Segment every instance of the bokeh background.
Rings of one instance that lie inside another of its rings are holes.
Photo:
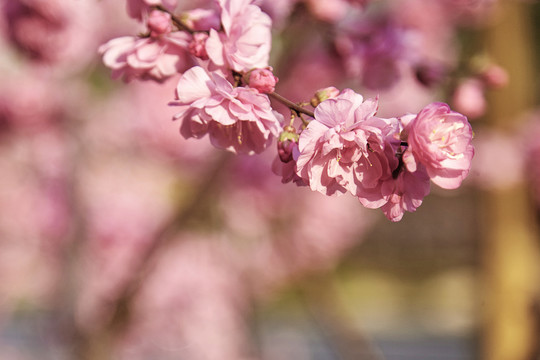
[[[272,173],[275,146],[258,156],[236,156],[211,147],[208,140],[182,139],[168,102],[173,100],[177,77],[165,82],[112,80],[97,51],[99,45],[118,36],[135,35],[144,29],[126,14],[124,0],[1,0],[0,27],[0,358],[8,360],[46,359],[329,360],[337,359],[398,360],[540,360],[540,290],[539,273],[540,168],[539,55],[540,5],[534,1],[504,0],[331,0],[255,0],[275,21],[271,63],[279,79],[277,91],[296,101],[308,101],[316,90],[325,86],[350,87],[367,96],[379,96],[381,116],[395,116],[418,111],[431,101],[444,101],[470,118],[475,134],[476,153],[471,172],[461,189],[450,191],[433,188],[421,207],[398,223],[391,223],[378,211],[365,209],[352,197],[329,198],[289,183]],[[179,1],[178,12],[208,5],[207,1]]]

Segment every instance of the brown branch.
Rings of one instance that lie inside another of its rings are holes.
[[[195,31],[187,26],[177,17],[171,12],[167,9],[161,5],[156,5],[154,8],[158,10],[166,13],[170,15],[172,21],[176,27],[180,30],[185,31],[191,34],[195,34]]]
[[[267,95],[278,101],[289,107],[290,109],[295,111],[298,113],[302,113],[314,118],[314,114],[313,112],[309,110],[304,108],[280,95],[275,92],[272,92]]]

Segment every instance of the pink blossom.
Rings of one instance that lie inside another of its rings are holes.
[[[468,178],[478,186],[483,189],[493,190],[509,188],[518,184],[524,180],[524,174],[529,174],[533,172],[535,167],[526,165],[527,155],[523,145],[527,142],[526,138],[494,130],[483,129],[475,138],[475,155],[472,161],[472,170]]]
[[[192,55],[199,58],[203,60],[208,60],[208,54],[207,54],[205,45],[208,38],[208,34],[201,32],[199,33],[195,33],[192,40],[189,44],[189,50]]]
[[[310,11],[314,16],[321,20],[326,21],[332,23],[336,22],[344,18],[347,13],[349,5],[346,0],[336,0],[332,1],[324,0],[306,0],[307,4]]]
[[[411,56],[411,49],[414,37],[410,36],[412,31],[408,30],[396,23],[393,19],[387,18],[380,19],[369,19],[365,21],[348,24],[344,27],[343,32],[336,40],[336,48],[344,60],[347,71],[353,76],[361,77],[362,84],[369,89],[389,89],[401,78],[400,64],[408,61]]]
[[[84,2],[74,2],[58,0],[5,0],[0,7],[1,16],[5,17],[7,34],[10,41],[27,56],[35,61],[49,64],[53,63],[64,62],[70,67],[90,60],[91,56],[83,56],[90,53],[87,49],[95,46],[95,30],[101,25],[95,7],[91,6]],[[68,67],[64,67],[64,73]]]
[[[391,194],[388,199],[387,203],[380,208],[389,220],[396,222],[401,220],[405,211],[414,212],[421,205],[423,198],[429,194],[430,188],[429,177],[424,167],[421,164],[417,170],[412,173],[404,169],[400,171],[396,179],[388,179],[383,185],[383,192]]]
[[[99,51],[103,56],[103,61],[105,65],[112,69],[112,78],[123,77],[125,81],[130,81],[135,78],[145,79],[153,79],[158,81],[162,81],[185,69],[187,60],[186,57],[187,50],[190,40],[190,35],[186,33],[178,31],[159,36],[153,36],[146,38],[142,38],[127,36],[113,39],[100,47]]]
[[[220,67],[225,67],[240,72],[246,72],[253,68],[264,68],[268,66],[269,54],[271,47],[271,20],[269,16],[262,12],[258,6],[251,4],[251,0],[218,0],[222,11],[221,16],[222,32],[218,32],[214,29],[211,29],[206,45],[207,52],[210,59],[213,63]]]
[[[159,259],[142,286],[133,308],[133,323],[123,340],[117,359],[141,360],[147,358],[155,359],[246,360],[252,359],[250,353],[248,317],[250,309],[250,297],[248,285],[244,274],[239,267],[242,259],[236,259],[230,248],[234,241],[227,241],[207,235],[188,234],[182,233]]]
[[[85,280],[81,284],[76,306],[76,320],[83,329],[89,329],[96,326],[105,319],[111,309],[110,304],[116,299],[122,287],[133,275],[141,258],[155,240],[156,235],[173,213],[174,209],[174,201],[166,194],[174,188],[175,170],[145,156],[127,157],[125,153],[107,151],[100,147],[93,149],[93,160],[88,160],[78,177],[79,196],[84,213],[85,229],[84,257],[78,269]]]
[[[449,18],[454,20],[456,23],[461,24],[471,25],[471,23],[480,22],[490,18],[490,14],[495,7],[496,0],[445,0],[441,1],[446,8],[446,13]]]
[[[180,107],[180,112],[175,115],[175,119],[183,119],[181,130],[182,135],[186,138],[192,137],[199,138],[208,133],[212,144],[217,147],[240,153],[261,153],[269,144],[274,136],[278,136],[280,129],[280,121],[277,113],[273,112],[268,97],[259,93],[254,89],[239,87],[234,88],[223,76],[215,72],[208,74],[202,67],[194,67],[184,73],[179,82],[177,88],[177,101],[170,103]]]
[[[424,108],[414,119],[406,123],[404,133],[409,146],[402,158],[409,172],[416,172],[420,163],[426,167],[427,173],[434,183],[445,189],[454,189],[460,186],[462,181],[468,174],[474,153],[474,149],[471,143],[472,137],[472,128],[464,115],[451,110],[447,104],[441,103],[432,103]]]
[[[393,127],[388,121],[375,117],[377,109],[377,101],[372,99],[364,100],[362,96],[347,88],[338,97],[324,101],[315,110],[315,118],[300,135],[299,144],[300,155],[297,162],[297,171],[299,176],[308,180],[312,190],[328,195],[343,193],[347,191],[358,197],[362,204],[367,207],[376,208],[386,203],[387,197],[381,193],[382,180],[391,175],[389,161],[384,152],[384,137]]]
[[[276,83],[278,82],[278,78],[274,75],[270,69],[256,69],[248,72],[248,83],[250,87],[256,89],[261,93],[270,93],[274,92]]]
[[[0,87],[0,132],[7,130],[40,131],[52,127],[63,119],[66,111],[65,98],[62,93],[63,87],[58,83],[48,78],[43,78],[31,73],[27,73],[8,76],[4,73]]]
[[[167,13],[157,10],[153,10],[150,14],[147,21],[147,25],[150,31],[151,36],[154,37],[161,35],[170,33],[172,30],[171,15]]]
[[[127,0],[127,11],[129,16],[137,19],[142,20],[152,6],[162,6],[170,11],[174,11],[177,5],[177,0]]]
[[[460,83],[455,90],[452,99],[452,103],[456,110],[462,113],[472,119],[479,118],[485,114],[487,106],[487,102],[484,95],[484,85],[479,79],[470,78]]]

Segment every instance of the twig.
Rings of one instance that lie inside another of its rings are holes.
[[[185,31],[191,34],[195,34],[195,31],[187,26],[178,18],[172,13],[167,9],[161,5],[156,5],[155,8],[156,9],[166,13],[170,15],[171,17],[172,22],[176,25],[179,30]]]
[[[302,113],[314,118],[314,114],[313,112],[298,105],[289,100],[275,92],[273,92],[268,94],[269,96],[278,101],[284,104],[290,108],[291,109],[299,113]]]

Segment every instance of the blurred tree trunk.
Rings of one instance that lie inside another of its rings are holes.
[[[540,259],[538,246],[539,242],[535,232],[534,213],[526,185],[522,184],[509,189],[487,192],[484,203],[484,216],[483,269],[486,288],[481,302],[485,317],[483,333],[482,358],[488,360],[527,360],[538,359],[537,349],[539,337],[535,315],[535,303],[540,285],[539,269]],[[490,112],[488,118],[493,127],[504,131],[515,127],[524,111],[531,109],[534,105],[535,97],[536,75],[533,60],[533,38],[530,3],[508,0],[501,0],[493,24],[489,26],[486,35],[487,51],[492,58],[509,72],[510,82],[507,87],[490,94]]]

